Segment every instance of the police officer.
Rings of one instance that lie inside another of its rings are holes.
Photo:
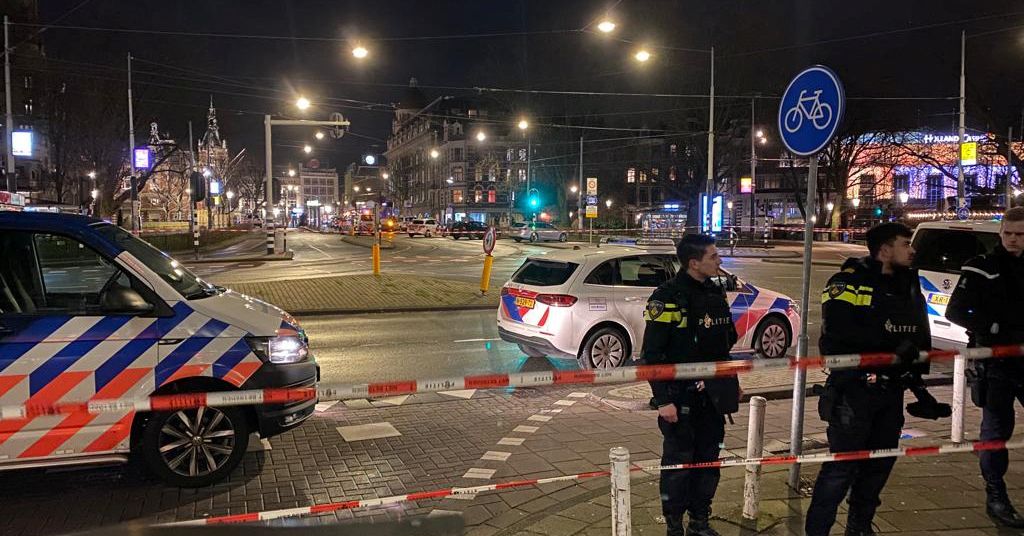
[[[651,296],[645,310],[646,329],[643,344],[643,360],[649,364],[669,364],[730,359],[729,351],[738,338],[723,288],[712,279],[718,277],[721,261],[713,238],[705,235],[687,235],[676,247],[682,268],[676,278],[661,285]],[[717,460],[724,435],[724,415],[737,412],[740,393],[738,379],[734,376],[701,380],[650,381],[658,410],[658,424],[664,438],[662,464],[666,465]],[[683,517],[688,511],[689,517],[688,536],[718,536],[709,523],[711,505],[719,480],[719,469],[668,470],[661,474],[660,489],[668,536],[684,536]]]
[[[951,297],[945,317],[967,329],[971,346],[987,346],[1024,343],[1024,316],[1021,312],[1024,301],[1024,208],[1016,207],[1005,211],[1000,230],[1001,243],[992,253],[973,258],[963,265],[961,279]],[[972,400],[983,409],[980,440],[1008,440],[1013,433],[1015,421],[1013,405],[1015,399],[1024,403],[1024,364],[1019,357],[978,362],[972,388]],[[1008,453],[1004,450],[979,452],[981,472],[986,484],[986,509],[989,516],[999,524],[1015,528],[1024,528],[1024,520],[1010,503],[1004,479],[1008,466]]]
[[[868,257],[847,260],[839,272],[830,278],[822,296],[823,323],[819,349],[825,355],[871,352],[890,352],[900,355],[901,366],[866,369],[832,369],[819,402],[819,416],[828,423],[827,432],[831,452],[897,448],[904,419],[904,390],[911,387],[919,401],[907,407],[912,415],[933,418],[949,415],[949,406],[935,401],[924,388],[921,378],[928,365],[910,365],[921,349],[930,349],[930,334],[926,307],[915,271],[910,268],[914,253],[910,240],[912,231],[901,223],[884,223],[867,231]],[[823,536],[829,533],[842,499],[850,492],[846,535],[873,535],[872,522],[876,509],[881,503],[879,496],[894,465],[895,457],[858,461],[825,463],[819,472],[806,520],[806,535]]]

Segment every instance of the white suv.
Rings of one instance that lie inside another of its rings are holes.
[[[944,349],[962,348],[968,344],[968,338],[965,329],[945,319],[946,309],[952,293],[959,281],[962,266],[973,257],[990,252],[1000,243],[999,231],[1000,221],[947,221],[922,223],[915,230],[912,245],[916,252],[914,264],[919,271],[920,284],[927,303],[933,347]]]
[[[645,325],[643,313],[648,299],[656,287],[675,276],[681,266],[672,249],[651,249],[611,246],[594,250],[561,250],[528,258],[503,287],[497,317],[499,335],[503,340],[517,344],[526,355],[533,357],[547,356],[577,359],[581,368],[614,368],[640,355]],[[798,305],[789,297],[745,283],[724,271],[717,279],[726,289],[734,321],[740,337],[733,351],[753,351],[765,357],[783,357],[799,331],[800,321]]]
[[[439,236],[439,225],[435,219],[414,219],[408,224],[407,231],[407,235],[411,238],[417,235],[422,235],[427,238],[430,238],[434,236]]]

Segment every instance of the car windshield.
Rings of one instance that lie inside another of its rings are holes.
[[[564,284],[574,272],[579,265],[574,263],[531,259],[524,263],[512,277],[512,282],[535,286],[554,286]]]
[[[949,229],[921,229],[917,232],[912,245],[915,251],[915,267],[927,270],[954,273],[960,273],[962,266],[969,260],[975,256],[991,252],[1000,242],[999,234],[989,232],[981,232],[969,230]]]
[[[200,299],[217,294],[223,290],[200,279],[177,261],[149,244],[117,226],[109,224],[95,225],[96,232],[118,247],[128,252],[169,284],[179,293],[188,300]]]

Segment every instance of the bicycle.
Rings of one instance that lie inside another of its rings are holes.
[[[832,122],[833,112],[831,105],[820,101],[820,96],[823,90],[817,90],[810,96],[806,96],[807,90],[802,90],[796,104],[785,113],[784,120],[784,126],[789,133],[794,133],[800,129],[805,117],[810,120],[816,129],[823,130]]]

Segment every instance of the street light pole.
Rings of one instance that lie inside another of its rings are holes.
[[[7,190],[12,193],[16,191],[17,187],[15,173],[15,165],[13,151],[13,123],[12,100],[11,70],[10,65],[11,50],[9,44],[9,19],[5,14],[4,19],[4,65],[5,87],[5,120],[6,128],[5,132],[6,168]]]
[[[709,119],[707,159],[706,201],[708,205],[706,208],[706,223],[709,233],[712,225],[711,207],[713,203],[712,199],[714,184],[714,117],[715,99],[714,68],[715,64],[714,57],[714,47],[710,47],[710,86]]]
[[[135,144],[134,125],[132,87],[132,72],[131,63],[132,57],[129,51],[127,58],[127,87],[129,140],[128,155],[130,175],[129,175],[131,207],[131,229],[133,233],[138,233],[137,212],[137,204],[138,196],[134,162],[134,148]]]
[[[751,98],[751,117],[750,138],[751,160],[750,170],[751,172],[751,181],[750,204],[749,210],[750,218],[750,225],[753,234],[754,220],[754,207],[755,197],[754,193],[756,182],[756,158],[755,135],[755,98]]]
[[[957,156],[958,182],[957,194],[958,198],[957,209],[965,207],[965,180],[961,153],[963,145],[965,142],[965,60],[966,32],[962,30],[961,41],[961,58],[959,86],[960,91],[959,96],[959,123],[958,134],[959,140]]]
[[[581,232],[584,230],[583,225],[584,219],[583,208],[583,197],[585,189],[585,180],[583,172],[583,146],[584,139],[582,135],[580,138],[580,152],[579,175],[579,182],[577,194],[577,217],[579,224],[579,229]]]

